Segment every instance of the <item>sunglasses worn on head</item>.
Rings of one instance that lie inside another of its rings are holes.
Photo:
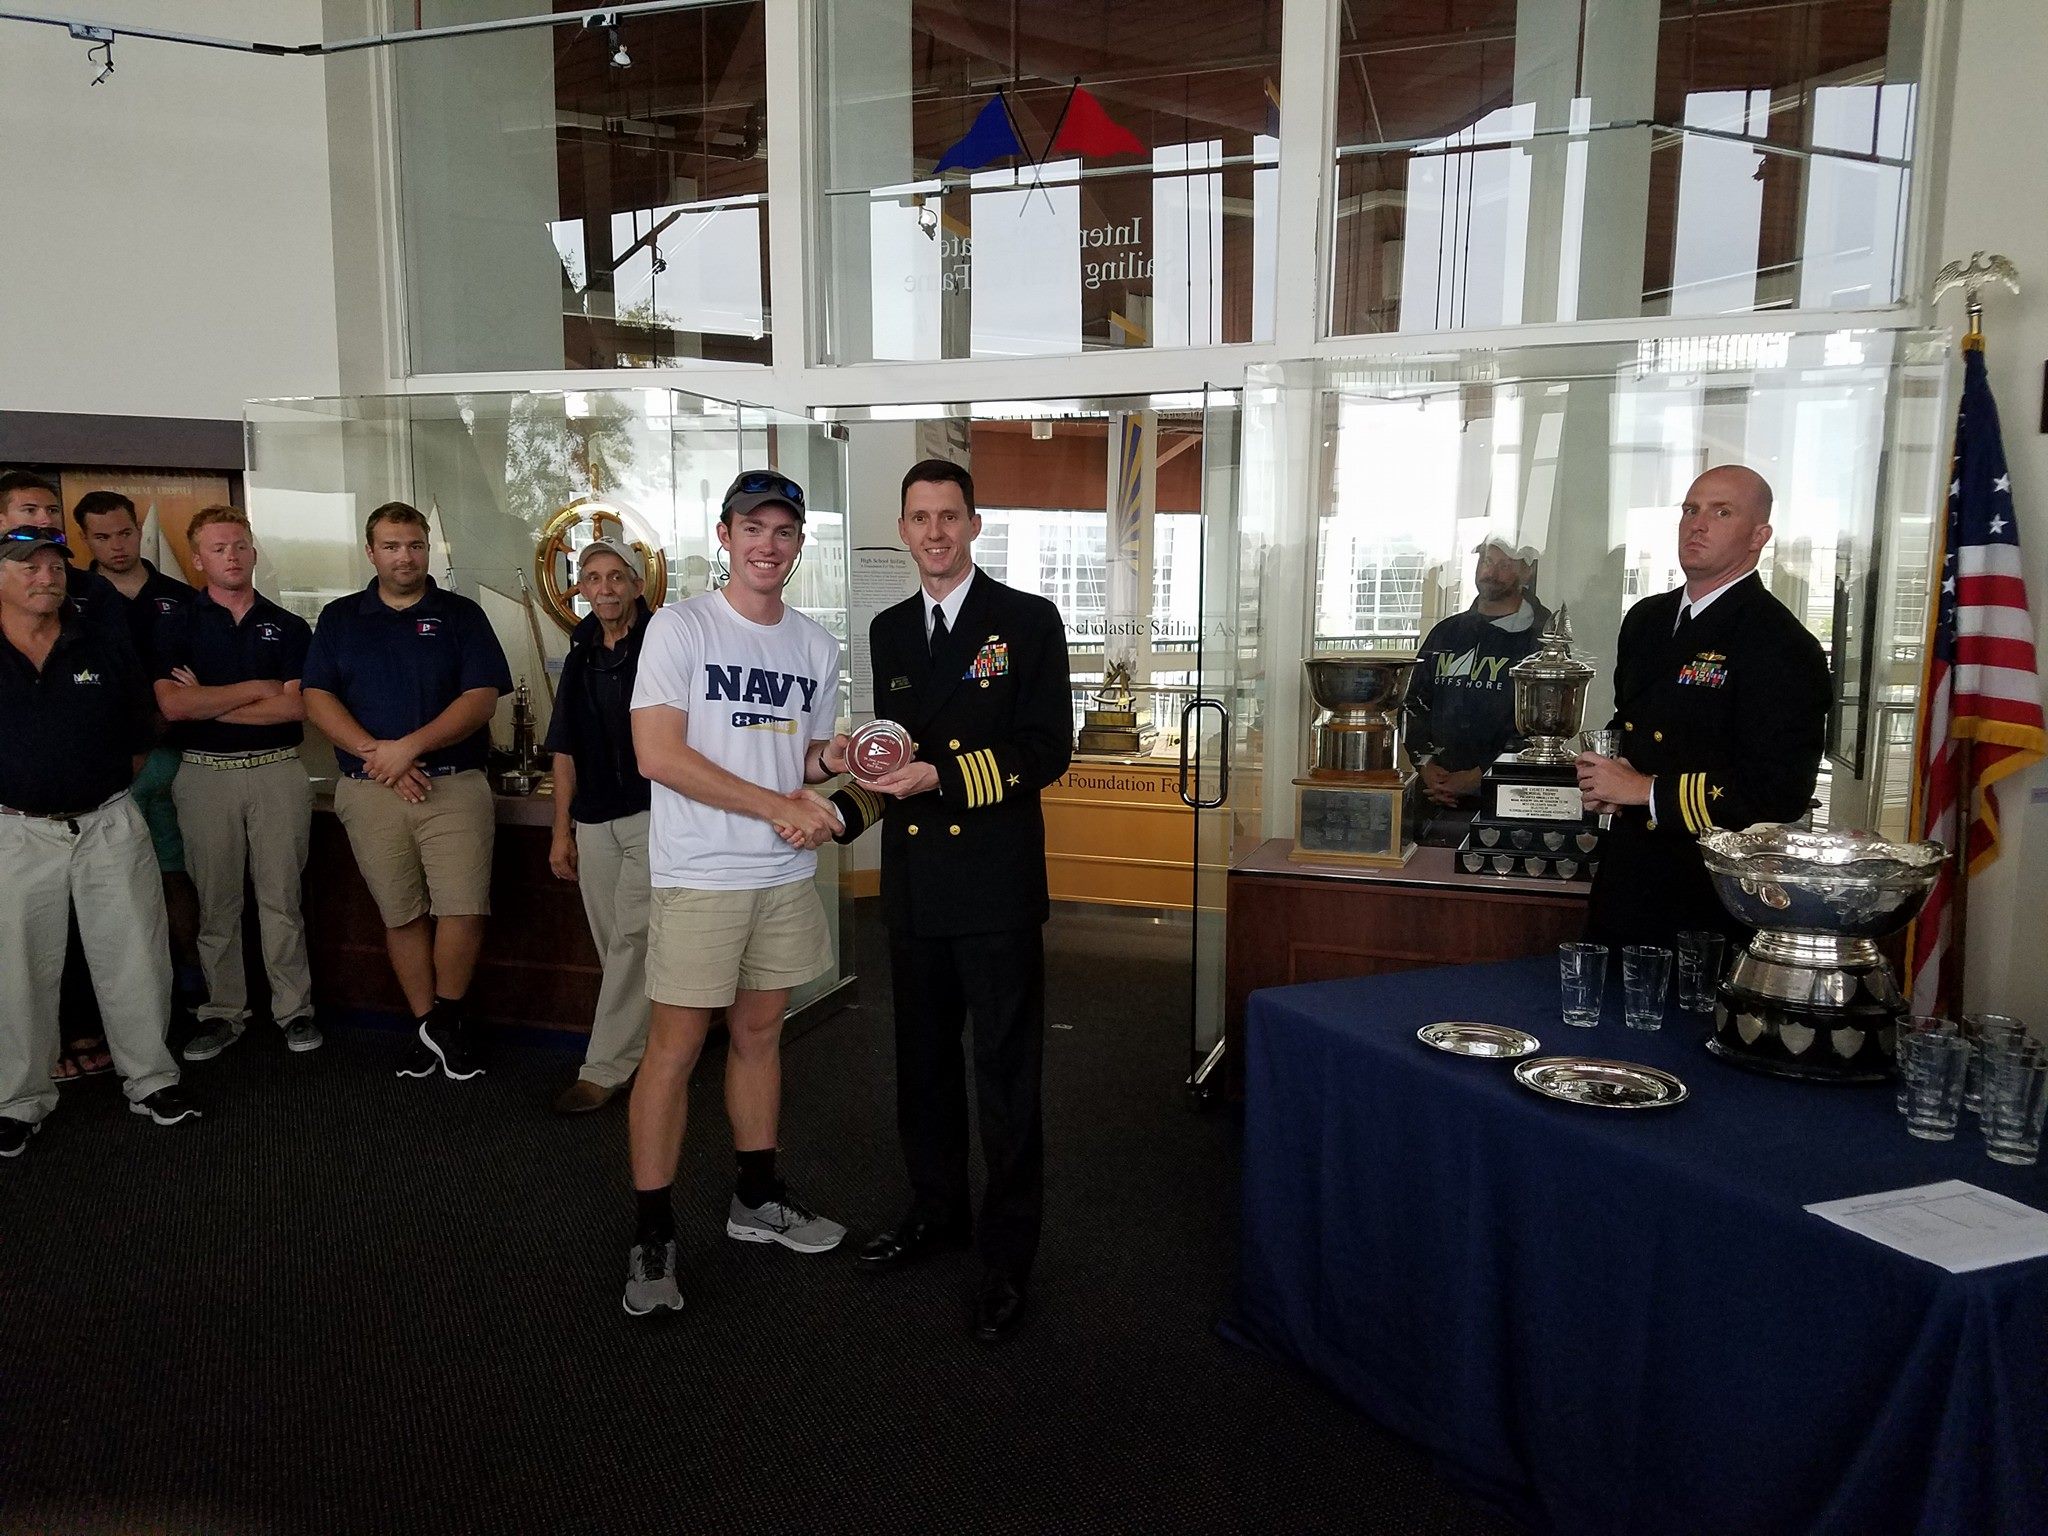
[[[772,472],[745,473],[739,480],[736,489],[738,494],[754,495],[765,493],[772,493],[785,498],[798,507],[804,506],[804,495],[801,487],[795,482]]]
[[[0,539],[9,542],[19,542],[42,541],[62,545],[67,543],[65,535],[60,531],[34,527],[18,527],[0,532]]]

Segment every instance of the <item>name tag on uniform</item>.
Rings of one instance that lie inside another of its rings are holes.
[[[992,637],[990,641],[982,645],[963,677],[970,679],[986,679],[1007,674],[1011,668],[1007,643]]]
[[[891,679],[888,685],[890,691],[901,691],[910,689],[912,685],[910,679],[906,676],[899,676]]]
[[[1725,654],[1710,651],[1699,653],[1680,669],[1677,680],[1679,684],[1715,688],[1723,686],[1728,678]]]

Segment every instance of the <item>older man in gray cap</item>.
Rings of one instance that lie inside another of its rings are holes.
[[[1476,546],[1476,599],[1469,608],[1434,625],[1421,646],[1408,695],[1409,741],[1420,768],[1423,790],[1433,805],[1450,809],[1470,804],[1478,798],[1482,771],[1515,739],[1512,687],[1507,669],[1534,651],[1551,614],[1529,593],[1538,551],[1492,534]]]
[[[651,898],[648,845],[651,789],[638,770],[632,736],[630,707],[644,635],[652,614],[644,598],[645,567],[640,551],[620,539],[596,538],[578,555],[578,592],[590,611],[571,635],[546,743],[554,764],[554,828],[550,864],[557,877],[578,883],[603,972],[589,1046],[578,1076],[553,1102],[558,1114],[585,1114],[604,1106],[635,1071],[645,1050],[650,1012],[644,972]]]

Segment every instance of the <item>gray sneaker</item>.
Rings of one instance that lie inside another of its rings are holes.
[[[181,1056],[188,1062],[206,1061],[218,1056],[241,1037],[246,1027],[244,1023],[232,1020],[218,1020],[182,1047]]]
[[[730,1205],[726,1230],[729,1237],[741,1241],[779,1244],[800,1253],[821,1253],[833,1249],[846,1237],[846,1228],[804,1207],[786,1189],[757,1208],[744,1205],[735,1194]]]
[[[662,1308],[681,1311],[684,1303],[676,1278],[677,1248],[672,1239],[657,1249],[638,1244],[632,1248],[622,1302],[625,1311],[632,1316],[644,1316]]]
[[[324,1036],[311,1016],[302,1016],[286,1022],[282,1027],[286,1045],[291,1052],[306,1052],[318,1049],[324,1044]]]

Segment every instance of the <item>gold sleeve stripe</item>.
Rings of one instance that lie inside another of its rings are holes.
[[[977,754],[961,754],[957,758],[966,791],[968,808],[979,808],[987,799],[986,786],[978,770]]]
[[[1711,813],[1708,781],[1706,772],[1698,774],[1699,787],[1697,792],[1700,818],[1702,831],[1712,829],[1715,825]]]
[[[860,785],[848,785],[848,791],[860,814],[864,825],[870,825],[882,819],[883,807],[879,796]]]
[[[1697,823],[1694,799],[1694,774],[1687,773],[1679,775],[1679,789],[1681,813],[1685,825],[1688,831],[1697,835],[1699,828]]]
[[[1705,817],[1703,799],[1704,772],[1685,775],[1686,819],[1689,828],[1696,836],[1706,830],[1708,824]]]
[[[992,749],[981,749],[976,755],[981,759],[986,777],[991,789],[990,804],[998,803],[1004,798],[1004,789],[999,765]]]

